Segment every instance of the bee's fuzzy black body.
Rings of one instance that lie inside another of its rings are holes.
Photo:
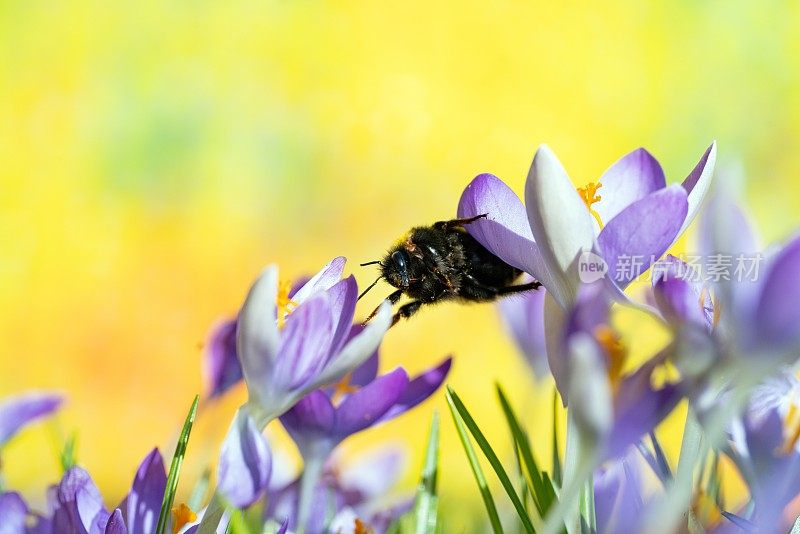
[[[404,294],[414,300],[400,307],[394,318],[395,323],[402,317],[411,317],[421,306],[447,300],[456,300],[476,302],[492,301],[502,295],[536,289],[541,285],[537,282],[513,285],[523,272],[507,264],[487,250],[464,229],[465,225],[486,215],[476,217],[437,222],[431,226],[413,228],[407,238],[391,249],[380,263],[382,278],[398,289],[387,298],[394,305]]]

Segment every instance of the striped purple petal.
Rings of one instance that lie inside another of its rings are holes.
[[[336,410],[336,433],[341,439],[373,425],[390,409],[399,401],[409,383],[407,374],[401,367],[377,378],[369,384],[346,397]]]
[[[452,358],[448,357],[437,366],[423,372],[410,380],[397,401],[379,420],[381,422],[387,421],[400,415],[413,408],[427,399],[440,387],[448,375],[452,362]]]
[[[654,261],[661,257],[675,239],[685,219],[688,207],[685,189],[678,185],[674,185],[651,194],[627,207],[615,217],[606,223],[598,238],[599,247],[608,266],[610,276],[623,289],[632,281],[647,270]]]
[[[267,488],[271,473],[272,461],[269,444],[252,419],[244,410],[239,410],[222,446],[217,474],[217,488],[235,507],[246,508],[256,501]]]
[[[273,387],[284,389],[295,389],[301,387],[318,374],[328,361],[331,343],[334,335],[334,318],[331,311],[331,299],[328,294],[323,292],[316,295],[303,304],[289,316],[281,336],[271,380]]]
[[[167,478],[162,456],[156,447],[144,459],[137,470],[128,496],[120,506],[128,531],[132,534],[148,534],[154,531],[159,514],[166,487]]]

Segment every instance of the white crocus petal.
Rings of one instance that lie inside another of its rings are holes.
[[[381,305],[377,314],[366,326],[364,330],[350,340],[342,349],[332,362],[309,384],[308,391],[333,382],[337,380],[357,367],[372,355],[378,348],[384,336],[390,327],[392,319],[391,304],[385,300]]]
[[[562,307],[568,308],[575,299],[579,283],[577,259],[581,252],[592,249],[594,234],[592,218],[586,206],[573,185],[560,162],[547,146],[543,145],[536,152],[527,178],[525,190],[525,203],[532,232],[547,267],[553,278],[552,288],[548,288]]]
[[[341,280],[343,271],[346,263],[346,258],[340,256],[333,259],[327,264],[315,275],[299,289],[295,293],[291,299],[298,305],[312,296],[319,291],[326,291]]]
[[[269,383],[275,357],[279,343],[279,332],[276,320],[277,316],[278,267],[270,264],[262,273],[251,288],[245,301],[238,319],[237,349],[241,362],[244,377],[251,392]]]
[[[707,158],[705,155],[683,183],[688,192],[688,211],[683,225],[677,236],[679,237],[688,227],[696,216],[705,197],[711,185],[716,161],[717,149],[715,140],[707,150],[708,153]]]
[[[595,341],[586,333],[578,333],[569,340],[569,392],[570,398],[569,407],[573,414],[574,419],[583,440],[587,440],[594,445],[605,439],[613,424],[613,413],[612,394],[604,363],[604,356]]]

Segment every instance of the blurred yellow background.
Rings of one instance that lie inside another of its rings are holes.
[[[56,388],[70,398],[57,422],[25,433],[6,449],[4,471],[8,481],[35,501],[43,499],[43,481],[58,477],[54,442],[79,428],[79,456],[114,505],[128,487],[138,462],[152,446],[170,447],[193,395],[201,389],[200,358],[208,330],[215,321],[236,312],[250,282],[266,263],[278,262],[286,278],[314,271],[335,255],[346,255],[361,285],[371,281],[376,272],[356,264],[377,258],[408,227],[452,216],[463,186],[477,173],[494,172],[520,191],[535,146],[546,141],[555,150],[578,185],[596,177],[615,159],[641,144],[661,159],[670,182],[683,179],[712,139],[718,139],[721,165],[742,165],[748,177],[747,200],[767,238],[784,237],[797,222],[800,123],[799,4],[779,2],[414,2],[396,3],[236,1],[10,1],[0,5],[0,397],[29,388]],[[492,429],[497,448],[510,458],[492,387],[500,380],[526,418],[541,455],[549,458],[550,383],[536,384],[504,334],[493,306],[441,305],[392,330],[384,346],[384,369],[401,364],[415,372],[452,353],[457,357],[450,381],[481,423]],[[446,509],[478,496],[443,401],[441,396],[397,421],[349,440],[351,455],[389,439],[405,441],[412,451],[404,487],[413,485],[432,409],[443,414],[442,487]],[[244,392],[240,388],[217,405],[205,407],[190,446],[182,492],[216,453],[218,442]],[[631,346],[644,352],[665,339],[633,316],[622,322],[636,333]],[[365,315],[389,289],[379,285],[358,311]],[[665,438],[675,450],[677,423]]]

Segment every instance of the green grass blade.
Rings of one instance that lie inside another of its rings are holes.
[[[179,438],[169,471],[165,492],[156,529],[156,534],[165,534],[174,500],[177,488],[179,476],[191,430],[196,416],[200,396],[196,396],[188,413]]]
[[[438,500],[437,493],[437,485],[439,450],[439,413],[434,411],[431,424],[427,449],[420,482],[418,487],[415,505],[415,534],[435,534],[437,525]]]
[[[486,508],[493,531],[497,534],[501,534],[504,532],[489,488],[466,430],[464,423],[454,405],[449,386],[445,396],[461,442],[466,454]]]
[[[594,494],[594,488],[593,477],[591,474],[584,485],[580,499],[580,514],[583,521],[587,528],[588,532],[593,533],[597,531],[595,507]]]
[[[559,488],[563,483],[563,472],[559,454],[558,431],[558,409],[559,397],[558,390],[554,388],[553,405],[552,443],[553,453],[553,481]]]
[[[530,534],[535,532],[531,519],[515,490],[514,486],[507,474],[500,461],[467,409],[454,391],[449,386],[447,392],[448,402],[457,412],[494,470],[518,514],[526,531]]]
[[[533,497],[534,504],[540,517],[544,518],[552,503],[551,496],[544,484],[541,471],[536,461],[527,435],[522,428],[500,385],[496,383],[496,389],[501,406],[525,467],[530,483],[530,490]]]

